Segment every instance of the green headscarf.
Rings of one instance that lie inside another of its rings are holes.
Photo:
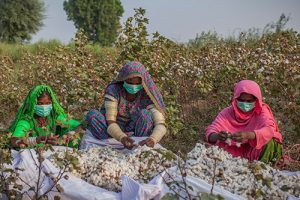
[[[37,104],[37,100],[40,95],[44,92],[47,91],[51,97],[52,103],[53,108],[50,114],[51,120],[54,127],[56,117],[59,115],[67,116],[61,106],[58,102],[52,90],[49,86],[43,85],[38,85],[31,89],[24,102],[18,111],[15,119],[11,125],[8,131],[10,132],[14,132],[17,124],[20,120],[24,119],[27,120],[33,125],[34,119],[34,109]]]

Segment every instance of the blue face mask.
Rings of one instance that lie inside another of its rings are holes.
[[[124,81],[123,87],[125,88],[127,92],[131,94],[135,94],[141,90],[142,88],[143,90],[143,88],[142,84],[137,85],[129,84]]]
[[[250,102],[252,103],[246,102],[242,102],[237,100],[236,103],[237,101],[237,105],[240,110],[244,112],[248,112],[252,110],[255,106],[255,102]]]
[[[52,104],[47,104],[49,105],[36,105],[35,108],[35,114],[36,114],[41,117],[45,117],[49,115],[52,109]]]

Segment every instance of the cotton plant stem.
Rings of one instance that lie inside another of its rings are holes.
[[[20,179],[21,181],[22,182],[30,188],[33,187],[26,182],[20,177],[18,177],[19,181]],[[28,198],[32,200],[31,196],[29,195],[28,191],[26,191],[22,194],[26,194],[28,197]]]
[[[215,162],[214,163],[213,175],[213,179],[211,191],[211,194],[213,194],[214,184],[215,186],[216,173],[217,159],[214,159]]]
[[[39,199],[39,194],[40,184],[39,186],[41,176],[42,168],[43,167],[42,164],[43,160],[42,162],[41,156],[42,156],[40,152],[38,150],[38,159],[39,163],[38,170],[38,178],[36,188],[36,196],[35,198]]]
[[[183,167],[182,169],[180,162],[178,162],[178,165],[181,175],[185,190],[188,196],[189,200],[192,200],[192,198],[188,191],[188,188],[185,177],[186,177],[186,173],[184,169]]]
[[[68,164],[69,166],[69,163],[65,163],[64,168],[65,169],[60,169],[60,170],[56,178],[53,182],[53,183],[50,187],[41,197],[45,196],[46,195],[50,192],[54,190],[52,190],[62,178],[62,176],[66,173],[67,169],[66,171]]]
[[[188,197],[189,200],[192,200],[193,199],[191,194],[189,194],[188,189],[188,185],[187,187],[186,181],[183,177],[183,172],[181,168],[180,162],[178,159],[178,162],[177,167],[179,168],[181,175],[183,179],[184,185],[184,187],[179,184],[176,184],[179,188],[183,190],[187,193]],[[164,171],[167,175],[172,181],[173,182],[177,183],[177,181],[173,178],[171,174],[169,174],[166,167],[164,166],[163,165]],[[183,199],[187,199],[188,198],[184,198],[186,197],[180,195],[177,191],[170,186],[168,186],[170,190],[171,190],[177,195],[181,198]],[[160,175],[167,186],[167,181],[161,174],[163,173],[160,173]],[[160,160],[161,164],[164,160],[163,161],[161,157]]]

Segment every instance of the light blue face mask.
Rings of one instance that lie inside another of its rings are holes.
[[[35,114],[36,114],[41,117],[45,117],[49,115],[52,109],[52,104],[47,104],[49,105],[36,105],[35,108]]]
[[[124,81],[123,87],[125,88],[127,92],[131,94],[135,94],[141,90],[142,88],[143,90],[143,88],[142,84],[137,85],[129,84]]]
[[[238,108],[242,110],[244,112],[248,112],[252,110],[255,106],[255,102],[250,102],[252,103],[246,102],[242,102],[237,100],[237,102],[236,100]]]

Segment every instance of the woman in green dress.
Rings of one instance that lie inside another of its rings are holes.
[[[63,138],[66,143],[70,146],[76,146],[76,143],[72,141],[69,142],[71,135],[78,131],[80,126],[80,122],[73,119],[69,119],[67,115],[64,110],[58,102],[52,90],[49,86],[44,85],[40,85],[35,87],[30,91],[21,107],[19,109],[15,119],[9,128],[9,132],[12,133],[11,145],[15,148],[19,148],[40,146],[43,144],[47,144],[56,145],[60,143],[58,138]]]

